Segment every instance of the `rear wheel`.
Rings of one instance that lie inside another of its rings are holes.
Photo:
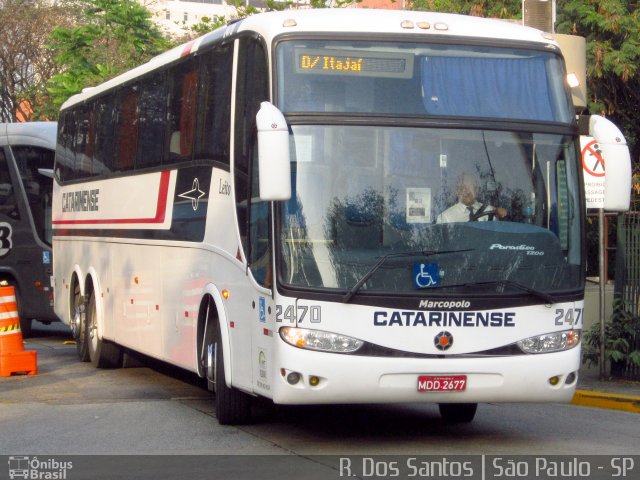
[[[439,410],[442,418],[448,423],[469,423],[473,420],[476,413],[478,404],[476,403],[469,403],[449,404],[443,403],[439,405]]]
[[[79,283],[74,282],[74,289],[73,294],[70,326],[74,340],[75,338],[77,353],[80,361],[87,362],[90,360],[88,346],[87,335],[86,307],[84,298],[81,294]]]
[[[208,383],[213,386],[215,394],[215,402],[216,416],[220,425],[229,425],[247,423],[251,417],[251,400],[250,396],[232,387],[228,387],[226,383],[224,369],[223,349],[221,339],[221,331],[219,325],[211,326],[206,336],[205,351],[206,371]]]
[[[89,299],[87,304],[86,323],[86,342],[90,360],[93,365],[98,368],[116,368],[121,366],[122,362],[122,351],[117,345],[99,338],[97,328],[97,310],[94,290],[89,293]]]

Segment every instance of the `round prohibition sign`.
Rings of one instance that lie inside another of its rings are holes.
[[[598,146],[598,142],[595,140],[591,140],[583,149],[581,153],[582,165],[585,172],[594,177],[605,177],[605,161]],[[601,171],[596,171],[600,168]]]

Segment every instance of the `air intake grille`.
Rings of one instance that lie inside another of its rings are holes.
[[[553,0],[523,0],[523,9],[524,25],[529,26],[548,32],[553,32]]]

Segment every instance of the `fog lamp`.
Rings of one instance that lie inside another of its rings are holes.
[[[288,383],[292,385],[296,384],[300,381],[301,377],[300,373],[296,372],[292,372],[288,374],[286,378]]]

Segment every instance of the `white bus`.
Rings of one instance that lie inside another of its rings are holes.
[[[258,14],[229,25],[160,56],[127,73],[71,98],[61,109],[54,189],[54,252],[55,310],[76,333],[79,357],[98,366],[119,366],[123,351],[134,350],[198,373],[215,392],[217,418],[222,424],[249,421],[252,396],[268,397],[278,404],[437,402],[446,421],[472,421],[478,402],[568,401],[573,397],[579,368],[584,288],[584,200],[577,128],[563,61],[557,43],[539,31],[499,21],[424,12],[328,9]],[[476,209],[471,218],[444,223],[442,213],[457,202],[457,186],[464,175],[472,178]]]
[[[52,176],[56,146],[56,136],[57,126],[55,122],[29,122],[25,123],[0,123],[0,279],[14,286],[18,300],[20,323],[23,336],[29,337],[33,318],[45,323],[58,320],[53,310],[53,293],[51,289],[52,261],[51,254]]]

